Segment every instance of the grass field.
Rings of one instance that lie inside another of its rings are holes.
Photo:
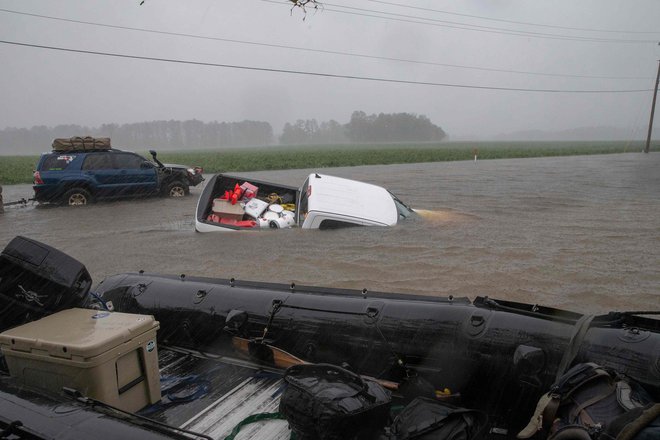
[[[245,148],[234,148],[210,150],[199,150],[183,152],[161,152],[158,157],[163,162],[184,164],[203,167],[205,173],[287,169],[339,167],[365,165],[466,160],[473,160],[475,148],[480,160],[493,159],[600,154],[610,154],[642,151],[644,142],[617,142],[596,141],[592,142],[445,142],[437,144],[380,144],[358,145],[329,145]],[[0,156],[0,184],[32,183],[32,172],[39,158],[35,156]],[[650,150],[657,151],[660,147],[660,142],[655,142]]]

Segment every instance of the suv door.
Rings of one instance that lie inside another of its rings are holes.
[[[91,180],[94,184],[94,197],[107,197],[112,196],[115,189],[115,172],[111,154],[107,152],[86,153],[81,169],[81,172]]]
[[[156,193],[158,190],[158,177],[155,165],[137,154],[126,152],[116,153],[111,155],[113,160],[115,174],[114,177],[116,183],[117,195],[139,195]]]

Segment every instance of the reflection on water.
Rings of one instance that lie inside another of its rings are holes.
[[[58,247],[86,264],[96,282],[111,274],[142,269],[151,272],[209,276],[360,289],[474,297],[480,295],[597,313],[612,310],[660,308],[660,153],[458,162],[325,169],[324,173],[357,179],[385,186],[420,213],[419,217],[392,228],[353,228],[327,231],[279,230],[202,234],[193,232],[193,216],[200,188],[192,188],[193,196],[182,199],[151,199],[102,203],[78,209],[10,208],[0,218],[0,247],[16,235],[25,235]],[[249,173],[244,174],[289,185],[300,185],[310,170]],[[5,186],[5,201],[31,196],[30,186]]]

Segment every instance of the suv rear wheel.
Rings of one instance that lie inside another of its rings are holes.
[[[89,204],[93,202],[92,196],[87,190],[80,188],[73,188],[65,193],[62,198],[62,202],[70,206],[81,206]]]
[[[183,182],[176,180],[178,181],[173,181],[167,184],[162,194],[167,197],[182,197],[189,194],[189,186]]]

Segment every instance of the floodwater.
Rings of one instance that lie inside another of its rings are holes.
[[[149,199],[100,203],[82,208],[42,207],[7,208],[0,216],[0,247],[4,247],[15,235],[25,235],[58,248],[85,263],[96,282],[113,273],[142,270],[159,273],[193,275],[263,281],[444,296],[480,296],[539,304],[586,313],[604,313],[611,310],[660,310],[660,153],[612,155],[454,162],[324,169],[323,173],[362,180],[387,187],[423,215],[392,228],[354,228],[328,231],[276,230],[206,234],[194,233],[193,215],[201,188],[193,188],[191,197],[180,199]],[[310,169],[246,173],[242,174],[298,187]],[[4,186],[5,202],[32,195],[29,185]]]

